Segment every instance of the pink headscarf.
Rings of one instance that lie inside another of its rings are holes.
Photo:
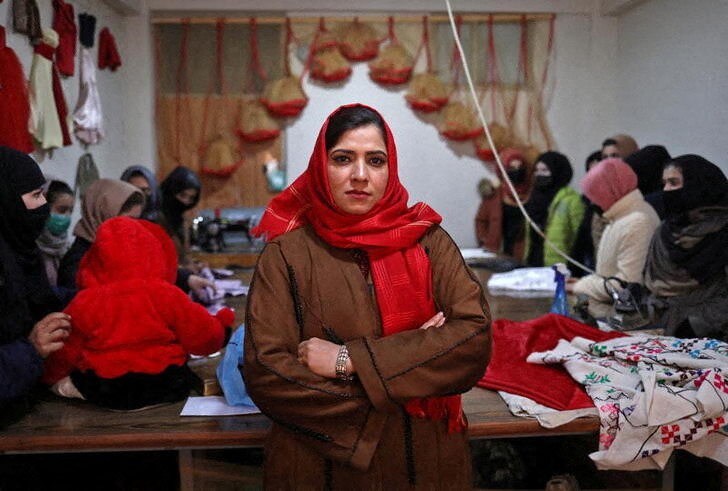
[[[602,161],[592,168],[586,175],[582,181],[581,187],[585,195],[594,203],[604,211],[606,211],[610,208],[620,199],[632,191],[637,188],[637,176],[628,164],[621,159],[617,158],[610,158]]]

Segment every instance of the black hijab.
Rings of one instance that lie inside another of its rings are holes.
[[[45,179],[36,162],[26,154],[6,147],[0,147],[0,313],[0,343],[6,343],[28,334],[35,322],[54,310],[58,310],[60,306],[48,283],[44,265],[36,242],[49,216],[49,204],[28,211],[21,196],[43,186]]]
[[[559,152],[551,151],[542,154],[536,159],[536,163],[542,162],[551,170],[552,181],[548,187],[534,187],[529,200],[525,207],[529,215],[544,232],[548,216],[549,206],[560,189],[568,185],[573,175],[573,170],[567,157]],[[526,263],[531,266],[543,266],[543,239],[531,228],[529,254]]]
[[[536,160],[536,163],[542,162],[551,170],[552,182],[548,187],[534,187],[529,201],[526,205],[526,209],[533,220],[542,228],[545,226],[548,215],[548,209],[553,199],[560,189],[568,185],[573,175],[573,171],[570,162],[566,156],[558,152],[550,151],[540,155]]]
[[[662,174],[665,163],[672,158],[664,146],[658,145],[651,145],[642,148],[625,158],[624,160],[634,171],[638,178],[638,188],[642,193],[645,199],[655,210],[661,220],[665,218],[665,212],[663,199],[662,182]]]
[[[186,167],[178,166],[164,179],[160,186],[162,197],[162,212],[166,221],[174,232],[179,234],[184,220],[183,213],[192,208],[197,204],[200,198],[201,184],[197,176],[193,171]],[[192,204],[186,205],[177,199],[175,195],[187,189],[195,189],[197,193],[195,199]]]
[[[689,272],[701,285],[707,282],[717,274],[723,272],[728,263],[728,179],[716,165],[697,155],[684,155],[674,159],[665,165],[680,168],[683,178],[683,187],[676,190],[663,192],[667,217],[660,230],[660,237],[666,246],[671,261]]]

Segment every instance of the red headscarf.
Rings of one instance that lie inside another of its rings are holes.
[[[336,205],[328,181],[328,156],[325,139],[326,131],[332,116],[342,109],[352,107],[362,107],[376,111],[360,103],[340,107],[329,116],[321,129],[306,171],[291,185],[271,201],[258,227],[253,230],[254,235],[265,235],[267,240],[310,223],[318,235],[326,242],[335,247],[363,249],[368,253],[375,290],[385,336],[417,328],[436,313],[432,287],[432,274],[430,261],[418,240],[433,226],[441,222],[441,216],[422,201],[407,208],[408,194],[398,178],[396,146],[391,131],[383,119],[388,157],[388,182],[384,195],[367,214],[359,215],[347,213]],[[464,428],[460,395],[439,398],[410,401],[406,406],[409,413],[415,416],[439,419],[447,415],[451,432]]]
[[[521,160],[525,175],[525,179],[519,183],[513,183],[516,191],[521,201],[524,202],[528,201],[531,185],[531,166],[524,154],[521,150],[513,148],[505,148],[500,154],[500,158],[507,172],[510,167],[510,163],[515,160]],[[509,187],[504,183],[503,190],[503,201],[512,206],[515,206],[515,200]],[[498,172],[502,181],[505,180],[499,168]]]
[[[582,180],[581,186],[584,193],[588,198],[605,212],[611,208],[616,202],[629,193],[637,188],[638,184],[638,179],[632,168],[621,159],[617,158],[609,158],[602,161],[591,169]]]

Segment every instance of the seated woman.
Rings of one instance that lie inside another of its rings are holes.
[[[652,205],[661,220],[665,218],[664,206],[662,197],[663,193],[662,175],[665,164],[672,159],[665,147],[660,145],[649,145],[635,152],[623,160],[632,167],[638,178],[638,187],[643,194],[646,201]]]
[[[145,194],[145,206],[141,216],[143,219],[157,223],[159,219],[161,204],[160,192],[158,188],[157,180],[151,170],[144,166],[137,165],[126,168],[119,179],[129,183],[140,189]]]
[[[597,251],[597,265],[596,274],[591,274],[567,285],[567,289],[579,294],[589,296],[589,313],[596,318],[605,318],[610,314],[613,300],[609,292],[622,290],[619,281],[643,284],[643,271],[648,248],[653,234],[660,222],[654,210],[644,199],[637,186],[637,177],[630,167],[620,159],[610,158],[601,162],[586,174],[580,186],[591,203],[596,213],[601,215],[608,221]],[[610,277],[618,280],[609,281]]]
[[[29,156],[16,150],[0,146],[0,421],[24,406],[18,400],[33,387],[41,375],[43,368],[43,359],[63,346],[71,327],[69,315],[59,312],[60,305],[47,280],[44,266],[36,241],[49,216],[49,207],[41,191],[45,180],[37,163]]]
[[[75,201],[74,193],[66,183],[58,180],[51,180],[44,188],[44,194],[50,207],[50,216],[37,240],[45,266],[49,284],[54,288],[57,284],[57,277],[60,264],[62,258],[68,250],[68,230]]]
[[[83,196],[81,210],[81,218],[74,228],[75,239],[71,247],[64,256],[61,261],[58,272],[58,286],[71,290],[76,289],[76,276],[79,264],[84,254],[88,251],[95,239],[98,227],[105,221],[116,216],[127,216],[139,218],[144,207],[144,195],[139,189],[128,183],[113,179],[99,179],[90,185]]]
[[[584,206],[578,193],[568,186],[573,174],[572,166],[566,156],[557,152],[550,151],[539,156],[534,170],[534,188],[525,210],[544,233],[546,238],[567,254],[572,249],[584,212]],[[527,233],[526,254],[526,264],[533,267],[548,266],[564,261],[557,251],[543,242],[543,238],[530,228]]]
[[[188,244],[189,241],[185,224],[184,213],[196,206],[200,199],[201,185],[198,176],[190,169],[179,165],[163,180],[160,186],[162,197],[162,212],[159,223],[163,226],[174,242],[180,263],[185,264]]]
[[[501,191],[502,203],[502,246],[503,253],[519,261],[523,261],[525,244],[525,220],[508,186],[504,184]],[[507,148],[501,152],[501,160],[506,169],[506,173],[513,184],[519,198],[524,205],[528,202],[531,190],[532,168],[525,156],[519,149]]]
[[[655,324],[666,329],[666,334],[684,337],[709,337],[728,340],[728,195],[728,180],[719,167],[697,155],[683,155],[667,163],[663,171],[664,191],[663,197],[666,218],[654,236],[650,246],[645,269],[645,284],[652,293],[650,300],[656,311]]]
[[[248,300],[243,373],[251,398],[275,422],[265,444],[265,489],[470,489],[472,485],[468,438],[459,395],[472,387],[483,374],[490,355],[490,321],[488,307],[480,284],[465,265],[457,247],[440,225],[441,217],[423,202],[407,207],[408,193],[398,179],[396,150],[392,133],[376,110],[357,104],[338,108],[323,125],[305,173],[270,203],[258,229],[269,241],[259,259]]]
[[[105,407],[126,410],[184,399],[189,393],[196,378],[186,364],[189,354],[207,355],[221,349],[225,336],[225,330],[235,320],[231,309],[224,308],[214,317],[175,287],[177,260],[172,241],[159,226],[145,220],[117,217],[105,221],[98,229],[95,241],[81,262],[78,275],[80,291],[65,310],[72,318],[73,328],[65,346],[48,358],[43,379],[58,395],[81,398]]]
[[[581,197],[585,209],[583,217],[578,229],[576,238],[570,254],[575,259],[589,268],[594,269],[596,264],[596,251],[598,244],[594,244],[592,234],[592,223],[594,215],[591,203],[587,197],[583,193]],[[595,151],[588,156],[585,162],[585,170],[587,173],[596,165],[601,161],[601,151]],[[577,267],[573,273],[574,277],[583,277],[586,273],[582,269]]]

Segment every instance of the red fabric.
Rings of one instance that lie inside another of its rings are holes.
[[[64,348],[52,354],[46,361],[45,382],[51,384],[66,376],[73,370],[93,370],[102,378],[115,378],[130,372],[158,374],[171,365],[183,366],[189,354],[207,355],[223,347],[225,328],[233,322],[234,314],[228,309],[224,309],[214,318],[201,306],[191,301],[174,283],[177,267],[177,259],[173,243],[161,227],[150,222],[124,217],[116,217],[105,222],[99,227],[95,242],[81,261],[77,281],[81,289],[65,311],[72,317],[72,331]]]
[[[335,247],[364,249],[369,256],[377,300],[385,336],[417,328],[436,313],[432,290],[431,265],[425,252],[418,242],[422,235],[434,225],[441,222],[441,217],[425,203],[420,202],[407,208],[408,194],[398,177],[396,146],[390,128],[385,124],[389,177],[384,196],[366,215],[352,215],[339,209],[332,196],[328,181],[325,136],[329,120],[340,108],[331,114],[321,129],[306,171],[292,184],[271,201],[258,227],[252,230],[255,235],[265,235],[267,240],[310,223],[320,238]],[[458,431],[464,427],[460,396],[445,397],[411,401],[407,406],[408,413],[418,417],[442,418],[447,414],[450,431]],[[363,106],[357,104],[343,107]]]
[[[63,146],[68,146],[72,143],[68,126],[68,111],[57,67],[53,63],[52,70],[52,88],[60,125],[63,137]],[[41,43],[34,48],[34,52],[39,55],[44,57],[52,62],[55,49],[47,44]]]
[[[52,28],[58,33],[59,39],[59,43],[55,55],[55,62],[60,73],[65,76],[73,76],[75,67],[75,59],[77,36],[77,28],[75,21],[74,9],[72,5],[67,3],[63,0],[53,0],[54,15],[53,19]]]
[[[620,199],[630,192],[637,188],[638,180],[636,174],[628,164],[618,158],[609,158],[592,167],[583,179],[581,185],[582,189],[589,200],[599,206],[603,211],[607,211]]]
[[[0,112],[0,146],[7,146],[26,153],[32,152],[34,148],[33,140],[29,130],[30,110],[29,96],[23,68],[15,52],[5,45],[5,29],[0,25],[0,107],[4,108]]]
[[[111,33],[108,28],[103,28],[99,34],[98,59],[98,69],[103,69],[108,68],[112,71],[116,71],[116,69],[122,65],[122,61],[118,51],[114,36]]]
[[[560,339],[572,340],[576,335],[598,342],[625,336],[622,332],[604,332],[566,317],[555,314],[548,314],[536,319],[519,322],[502,319],[495,320],[491,325],[492,339],[492,356],[484,376],[477,384],[488,389],[500,390],[530,398],[543,405],[560,410],[578,409],[592,407],[593,403],[581,385],[572,379],[562,366],[532,364],[525,361],[530,353],[550,350],[555,347]]]

